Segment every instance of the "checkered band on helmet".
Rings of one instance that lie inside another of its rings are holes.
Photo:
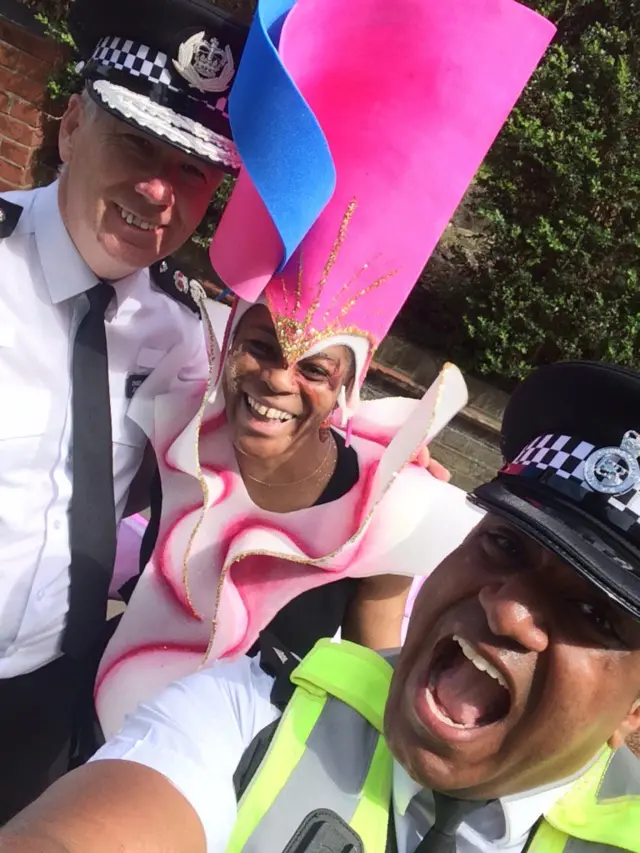
[[[499,473],[542,483],[577,504],[588,500],[591,512],[598,504],[609,523],[613,522],[617,527],[634,536],[640,542],[640,482],[629,479],[629,488],[616,494],[600,493],[593,489],[587,480],[586,471],[590,458],[604,451],[581,439],[565,435],[548,434],[537,438],[525,447],[514,459],[503,467]]]
[[[120,37],[104,37],[98,44],[91,59],[96,63],[127,72],[134,76],[146,78],[152,82],[170,86],[172,79],[171,73],[167,70],[168,58],[166,54],[143,44]]]

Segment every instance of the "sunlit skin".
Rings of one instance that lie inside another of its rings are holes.
[[[112,280],[122,278],[175,252],[193,233],[202,219],[209,203],[223,176],[214,166],[190,156],[139,131],[93,104],[86,95],[73,95],[61,122],[59,137],[59,152],[65,167],[60,179],[59,201],[62,218],[81,256],[97,276]],[[121,208],[154,226],[149,230],[144,230],[122,219]]]
[[[387,737],[394,755],[422,785],[470,798],[494,798],[564,779],[586,767],[606,743],[615,748],[640,727],[640,624],[552,552],[497,516],[488,514],[459,548],[450,555],[426,581],[415,604],[407,639],[395,673],[386,713]],[[424,695],[439,649],[446,648],[446,637],[459,633],[506,678],[510,696],[506,716],[490,724],[467,729],[449,727],[431,714]]]
[[[248,310],[240,321],[226,362],[223,383],[228,421],[239,464],[243,473],[274,483],[292,482],[312,472],[326,455],[331,446],[327,441],[326,425],[336,405],[341,387],[350,383],[353,370],[350,350],[343,346],[328,346],[320,352],[289,365],[283,356],[269,312],[265,306],[257,305]],[[249,406],[247,396],[267,407],[293,416],[289,421],[261,419]]]

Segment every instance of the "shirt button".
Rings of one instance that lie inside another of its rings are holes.
[[[55,530],[59,530],[61,528],[61,524],[60,520],[55,520],[53,524],[53,526]]]
[[[45,591],[43,590],[41,590],[37,593],[36,597],[37,601],[42,601],[45,597]]]

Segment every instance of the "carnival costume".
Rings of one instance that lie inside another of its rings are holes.
[[[98,712],[107,737],[119,726],[125,714],[172,680],[215,660],[245,653],[278,611],[298,594],[341,578],[381,574],[426,575],[458,544],[480,517],[461,490],[437,480],[409,460],[466,404],[464,383],[458,370],[449,364],[422,401],[381,400],[358,407],[359,393],[373,354],[416,281],[486,153],[550,40],[554,28],[535,13],[511,0],[349,0],[299,0],[293,7],[281,1],[260,3],[229,106],[232,126],[244,167],[212,247],[212,264],[237,296],[221,350],[227,353],[240,317],[258,299],[268,306],[284,356],[289,364],[331,345],[342,344],[354,351],[357,379],[348,399],[343,397],[336,421],[358,454],[359,482],[337,501],[282,515],[257,508],[245,489],[228,431],[221,381],[223,360],[210,333],[210,373],[206,389],[195,381],[189,394],[154,398],[153,386],[142,387],[130,410],[154,441],[163,482],[164,505],[158,544],[102,661],[95,692]],[[305,176],[303,166],[310,149],[318,163]],[[252,110],[242,110],[243,94],[252,91]]]

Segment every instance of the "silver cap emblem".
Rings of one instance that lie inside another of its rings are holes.
[[[634,431],[627,431],[624,436],[619,447],[607,447],[594,451],[585,462],[584,477],[588,485],[596,492],[613,495],[620,495],[630,491],[640,483],[640,466],[637,461],[640,456],[640,435]]]
[[[222,92],[228,89],[235,74],[235,67],[230,46],[221,47],[217,39],[206,39],[204,31],[191,36],[181,44],[178,51],[178,60],[173,60],[173,64],[180,75],[193,87],[202,92]]]

